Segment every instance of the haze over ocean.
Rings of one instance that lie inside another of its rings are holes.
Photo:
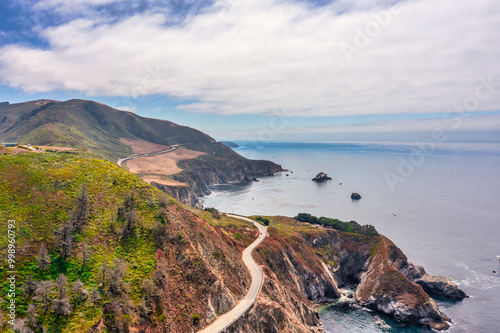
[[[449,332],[500,332],[496,310],[500,308],[500,263],[496,256],[500,254],[500,206],[498,202],[500,195],[500,143],[444,143],[435,149],[422,148],[413,143],[402,144],[392,143],[261,143],[236,141],[241,147],[234,150],[246,157],[271,160],[291,170],[250,184],[214,187],[213,193],[203,199],[204,206],[245,215],[279,215],[294,216],[300,212],[346,220],[355,220],[361,224],[373,224],[380,233],[389,237],[408,257],[411,262],[422,265],[430,274],[449,276],[472,298],[457,303],[439,302],[441,310],[455,322]],[[395,321],[364,311],[334,308],[322,312],[322,321],[327,332],[422,332],[426,330],[399,326]],[[310,180],[321,171],[326,173],[334,179],[326,183],[318,184]],[[350,201],[351,192],[359,192],[362,196],[361,201]]]

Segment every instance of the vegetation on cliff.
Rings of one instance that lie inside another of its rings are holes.
[[[255,161],[244,158],[222,143],[217,142],[209,136],[195,129],[163,120],[142,117],[130,112],[120,111],[105,105],[91,101],[74,99],[64,102],[41,100],[8,105],[0,109],[0,135],[3,141],[16,141],[22,144],[76,148],[80,151],[114,162],[132,154],[132,149],[119,139],[142,140],[149,143],[167,146],[180,145],[194,151],[205,153],[197,158],[181,161],[177,164],[183,171],[174,177],[178,181],[188,183],[197,195],[209,194],[209,185],[220,183],[240,182],[246,179],[252,179],[258,176],[271,174],[282,170],[280,166],[268,161]]]
[[[46,153],[0,156],[0,189],[3,194],[0,198],[0,226],[5,231],[8,219],[16,220],[16,247],[17,289],[24,291],[16,297],[18,328],[24,326],[34,331],[86,331],[94,327],[107,327],[108,331],[126,332],[129,327],[158,327],[171,332],[183,332],[190,327],[200,327],[232,306],[250,284],[249,275],[241,261],[240,250],[253,241],[253,230],[247,222],[225,218],[215,219],[208,213],[183,206],[128,172],[111,163],[77,154]],[[8,291],[7,270],[1,269],[2,292]],[[1,238],[0,251],[7,253],[7,238]],[[6,321],[2,321],[2,330],[7,330]],[[200,314],[200,320],[194,320],[193,314]],[[6,308],[5,298],[0,305],[2,309]]]
[[[379,235],[375,228],[371,225],[361,225],[355,221],[350,221],[346,222],[336,219],[324,217],[317,217],[307,213],[299,213],[295,218],[297,221],[309,223],[322,226],[326,228],[331,228],[336,230],[350,233],[354,233],[365,234],[370,236],[374,236]]]

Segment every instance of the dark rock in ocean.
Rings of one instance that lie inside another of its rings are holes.
[[[319,172],[312,180],[312,181],[319,182],[324,182],[330,180],[332,180],[333,179],[326,174],[327,173]]]
[[[415,281],[418,284],[422,286],[422,287],[427,293],[447,298],[453,300],[461,300],[465,298],[470,297],[467,294],[457,287],[457,286],[450,278],[442,276],[435,276],[425,273],[421,278]]]
[[[256,179],[258,178],[252,177],[245,176],[243,180],[240,182],[243,183],[257,182],[260,180]]]
[[[360,200],[362,198],[360,194],[355,192],[354,191],[351,195],[351,199],[354,200]]]
[[[228,147],[231,148],[236,148],[241,147],[235,143],[227,141],[221,141],[221,143],[222,143]]]

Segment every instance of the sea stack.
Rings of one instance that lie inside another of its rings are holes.
[[[319,182],[324,182],[330,180],[332,180],[333,179],[326,174],[327,173],[319,172],[312,180],[312,181]]]
[[[355,192],[354,191],[351,195],[351,199],[354,200],[360,200],[362,198],[360,194]]]

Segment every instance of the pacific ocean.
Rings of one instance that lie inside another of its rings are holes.
[[[500,306],[500,262],[497,258],[500,253],[500,143],[494,143],[318,143],[264,143],[235,141],[241,146],[234,150],[248,158],[271,160],[289,170],[270,177],[261,178],[259,182],[244,185],[214,186],[212,194],[202,199],[204,206],[245,215],[279,215],[294,216],[300,212],[374,225],[378,231],[396,243],[413,263],[423,265],[429,274],[449,276],[471,297],[460,302],[439,301],[440,309],[454,321],[450,332],[500,332],[498,313]],[[321,318],[326,332],[426,332],[421,328],[411,327],[367,311],[333,306],[322,309]],[[333,180],[319,184],[310,180],[319,172],[326,172]],[[359,192],[363,198],[358,201],[351,201],[351,192]]]

